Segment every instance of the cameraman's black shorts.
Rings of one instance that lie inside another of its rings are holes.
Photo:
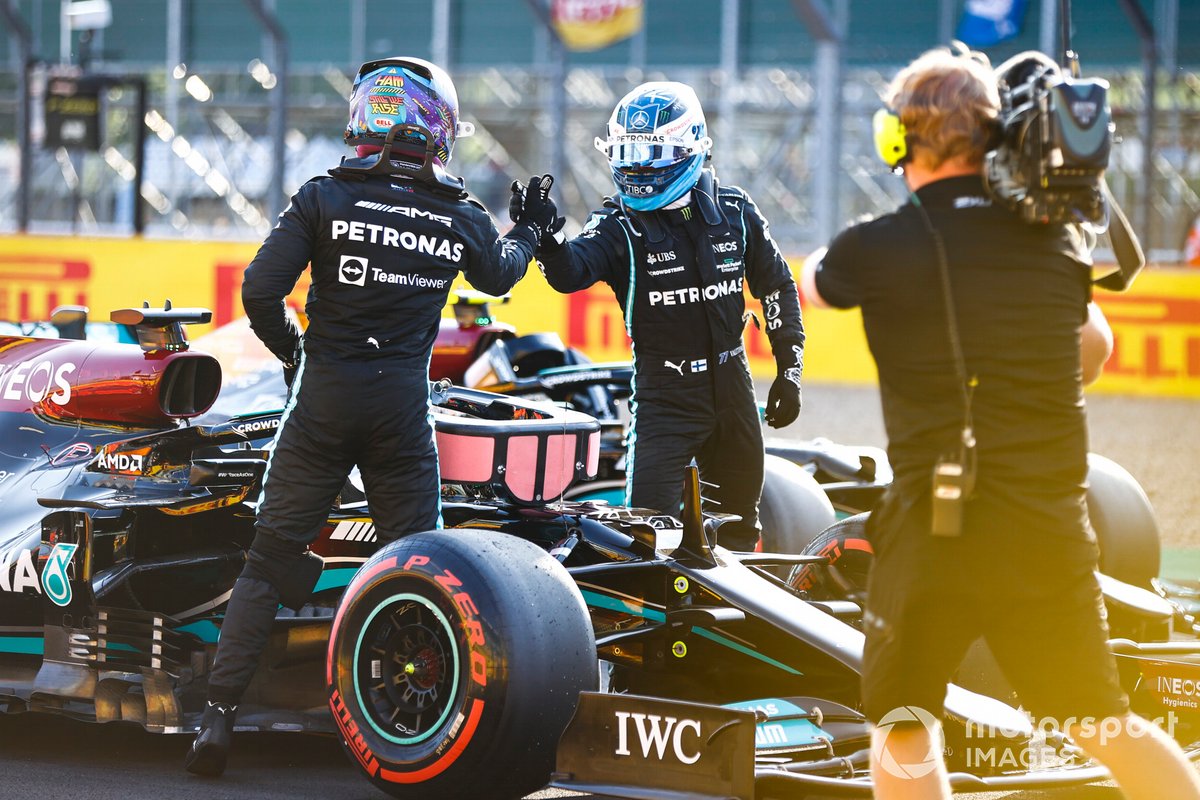
[[[1036,534],[1017,529],[982,533],[970,530],[955,538],[933,537],[928,531],[928,502],[908,512],[905,522],[884,532],[870,531],[876,557],[870,574],[863,681],[865,715],[876,722],[893,709],[915,705],[940,718],[947,688],[972,642],[983,636],[1023,706],[1038,719],[1104,718],[1128,713],[1128,699],[1119,683],[1115,660],[1107,648],[1108,630],[1102,596],[1095,573],[1098,551],[1094,541]]]

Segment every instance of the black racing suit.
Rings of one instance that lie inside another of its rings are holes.
[[[429,411],[428,365],[449,289],[460,271],[478,290],[504,294],[523,276],[534,252],[535,234],[523,224],[501,239],[487,210],[462,195],[404,178],[350,174],[339,169],[302,185],[245,272],[242,301],[255,334],[285,363],[298,358],[298,368],[264,478],[257,516],[255,540],[231,598],[210,683],[210,699],[234,705],[248,685],[271,628],[278,603],[302,605],[319,573],[319,560],[307,554],[350,470],[358,464],[376,529],[384,542],[406,533],[440,527],[438,461]],[[298,355],[299,334],[286,319],[284,299],[310,262],[313,278],[305,309],[309,323]]]
[[[636,213],[610,204],[593,213],[581,234],[561,247],[544,241],[538,256],[549,284],[562,293],[576,292],[602,280],[611,287],[622,309],[633,348],[635,375],[627,466],[627,501],[631,506],[678,513],[684,468],[695,458],[705,481],[718,485],[704,495],[720,504],[714,510],[743,518],[721,527],[721,543],[735,549],[752,549],[758,538],[758,504],[762,489],[764,452],[761,426],[743,341],[745,318],[744,283],[763,304],[768,337],[776,354],[794,347],[797,361],[805,341],[795,282],[754,202],[738,187],[719,187],[709,170],[704,172],[685,208]]]
[[[867,521],[875,556],[869,578],[862,700],[867,716],[877,722],[896,708],[918,706],[940,717],[948,683],[974,639],[983,636],[1026,709],[1059,720],[1121,716],[1129,709],[1108,644],[1103,598],[1095,576],[1097,545],[1086,520],[1087,428],[1081,377],[1080,333],[1091,297],[1090,257],[1068,226],[1028,224],[989,197],[980,176],[958,176],[927,183],[901,209],[842,231],[830,246],[814,276],[817,292],[834,308],[860,307],[867,341],[877,366],[893,481]],[[963,387],[955,365],[939,268],[939,247],[946,260],[955,322],[967,375],[972,377],[971,407],[977,472],[973,493],[964,504],[961,536],[932,536],[933,468],[941,456],[959,452],[964,414]]]

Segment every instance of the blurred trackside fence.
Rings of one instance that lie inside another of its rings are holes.
[[[641,80],[682,80],[697,87],[715,140],[714,160],[722,180],[746,187],[771,222],[773,234],[790,254],[805,254],[848,220],[892,208],[903,196],[902,183],[879,164],[873,153],[869,120],[897,64],[847,64],[839,47],[808,43],[809,63],[770,65],[750,63],[739,18],[752,4],[710,0],[721,33],[706,65],[657,66],[644,41],[627,46],[623,63],[575,65],[574,59],[489,66],[459,62],[449,40],[471,3],[421,0],[432,17],[434,39],[408,51],[426,57],[444,55],[458,86],[463,116],[476,124],[477,136],[459,141],[450,169],[467,178],[468,187],[502,218],[510,181],[559,166],[557,190],[574,226],[612,187],[604,158],[592,147],[618,98]],[[188,63],[182,35],[167,28],[164,62],[107,59],[101,47],[86,70],[145,78],[148,110],[138,118],[135,93],[118,84],[103,91],[104,138],[98,151],[40,147],[45,82],[58,62],[78,58],[77,47],[55,63],[35,51],[29,75],[31,144],[25,184],[20,179],[20,49],[9,43],[7,69],[0,70],[0,232],[19,229],[22,184],[27,192],[27,232],[126,235],[133,221],[134,150],[139,125],[148,137],[140,194],[148,236],[256,240],[266,234],[280,200],[309,178],[322,173],[347,152],[341,142],[350,82],[359,57],[314,64],[293,43],[287,76],[276,74],[275,48],[263,32],[262,46],[244,65]],[[1085,51],[1085,72],[1108,77],[1120,141],[1110,172],[1110,184],[1127,209],[1135,209],[1150,192],[1149,247],[1158,262],[1175,260],[1200,203],[1200,76],[1167,61],[1156,84],[1152,174],[1146,176],[1143,155],[1144,74],[1137,64],[1089,69]],[[346,54],[369,58],[400,50],[400,43],[372,44],[371,30],[351,25]],[[225,0],[251,28],[260,25],[250,4],[280,19],[288,7],[284,2]],[[825,9],[835,27],[845,31],[860,4],[849,0],[792,4]],[[905,54],[911,56],[938,42],[943,24]],[[31,1],[0,0],[16,13],[30,16]],[[363,0],[351,0],[347,14],[366,7]],[[166,0],[168,9],[191,5],[182,0]],[[113,0],[117,25],[123,3]]]

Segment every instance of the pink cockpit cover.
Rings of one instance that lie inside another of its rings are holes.
[[[436,433],[441,480],[449,482],[486,483],[492,480],[495,449],[495,440],[490,436],[471,436],[439,432]]]
[[[600,453],[600,432],[596,431],[589,434],[586,474],[589,478],[594,477],[598,471],[598,464]]]
[[[540,500],[550,500],[559,496],[571,483],[575,475],[576,434],[553,434],[544,436],[546,451]],[[537,487],[536,468],[538,453],[538,436],[518,436],[509,439],[505,478],[506,485],[516,498],[528,502],[539,500],[535,495]]]
[[[536,467],[538,451],[538,436],[514,436],[509,439],[505,469],[505,483],[514,496],[523,501],[532,502],[534,498],[534,491],[536,480]]]
[[[576,437],[571,434],[556,434],[547,437],[547,451],[544,475],[543,499],[547,500],[558,497],[571,482],[574,476]]]

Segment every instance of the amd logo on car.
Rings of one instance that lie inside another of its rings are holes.
[[[93,466],[103,471],[128,473],[132,472],[141,473],[143,466],[143,457],[139,454],[113,453],[101,452],[93,462]]]

